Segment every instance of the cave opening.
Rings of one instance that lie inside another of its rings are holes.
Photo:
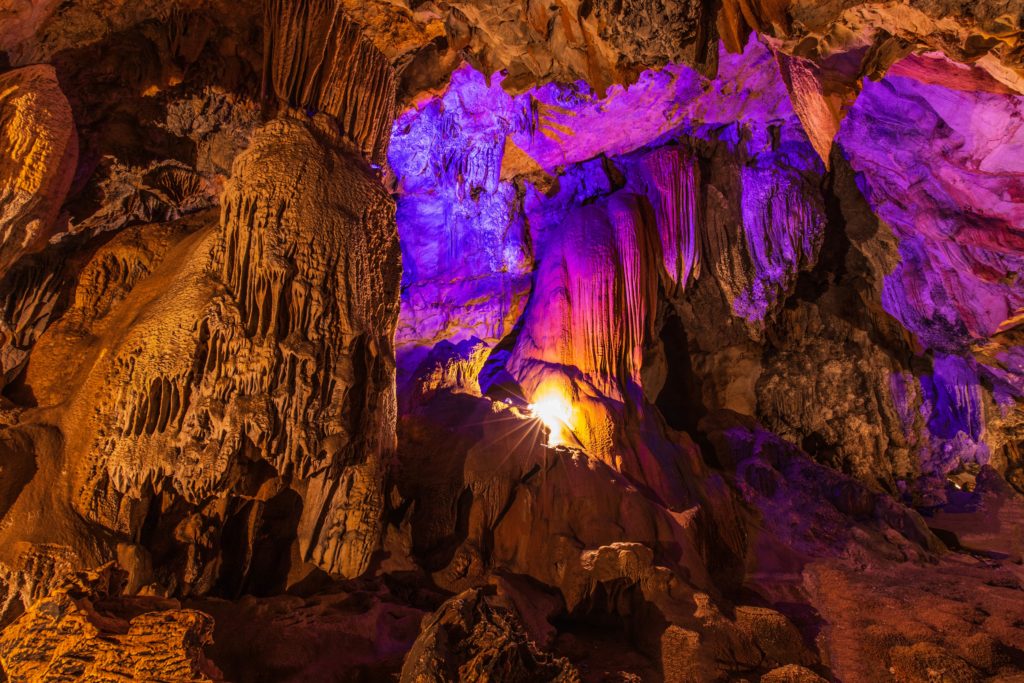
[[[667,364],[667,370],[663,388],[657,397],[655,404],[671,427],[694,436],[699,435],[698,424],[708,411],[702,393],[701,382],[693,367],[690,344],[683,321],[677,313],[671,311],[665,316],[660,335],[660,341],[663,345]]]

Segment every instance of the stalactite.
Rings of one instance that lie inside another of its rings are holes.
[[[344,14],[338,0],[265,0],[264,68],[264,93],[274,93],[280,100],[301,111],[321,112],[334,118],[342,134],[362,153],[375,162],[381,163],[386,152],[394,113],[396,90],[394,71],[384,56],[363,34],[361,28]]]
[[[134,329],[111,368],[109,395],[100,401],[100,422],[93,445],[95,460],[81,490],[80,507],[89,518],[128,533],[133,526],[133,509],[151,481],[168,478],[176,494],[194,506],[221,490],[236,458],[257,455],[279,473],[289,472],[301,483],[317,476],[341,476],[351,467],[364,468],[357,501],[325,499],[322,514],[356,514],[369,526],[364,536],[348,536],[345,524],[328,520],[322,536],[303,538],[314,547],[326,570],[351,576],[361,573],[374,546],[379,497],[368,493],[382,482],[380,471],[393,442],[394,398],[386,373],[366,373],[362,365],[369,362],[393,363],[390,338],[397,312],[398,265],[393,208],[384,188],[336,150],[323,147],[305,124],[283,118],[265,126],[237,162],[234,177],[223,198],[220,227],[208,262],[198,261],[187,266],[223,292],[217,297],[177,303],[173,289],[158,306],[176,311],[175,332],[168,336],[141,326]],[[318,207],[326,194],[334,205],[348,208],[325,225]],[[368,361],[363,343],[383,358]]]
[[[703,223],[698,204],[700,185],[699,168],[695,156],[680,149],[670,147],[659,150],[644,157],[643,164],[654,190],[652,201],[655,209],[665,268],[674,287],[672,295],[685,290],[690,281],[700,276],[700,239],[698,230]]]
[[[508,367],[523,384],[528,396],[534,396],[550,380],[563,377],[587,386],[589,391],[616,402],[626,402],[636,396],[641,383],[644,344],[652,334],[659,268],[656,227],[645,222],[638,195],[626,193],[574,209],[543,245],[545,257],[540,263],[533,290],[539,294],[529,302],[523,327]],[[607,425],[601,426],[608,416],[595,409],[592,422],[579,436],[597,457],[610,457]]]
[[[752,322],[763,321],[791,291],[800,272],[811,268],[815,264],[824,235],[825,218],[820,193],[808,189],[811,181],[796,171],[779,172],[772,164],[774,154],[767,154],[740,168],[738,187],[728,189],[740,196],[741,233],[734,225],[727,197],[714,187],[708,189],[708,227],[704,236],[709,264],[731,302],[734,312]]]

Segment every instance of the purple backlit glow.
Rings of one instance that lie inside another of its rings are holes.
[[[893,75],[878,83],[868,82],[837,137],[853,168],[861,174],[861,186],[874,211],[898,239],[900,262],[887,279],[883,299],[886,309],[929,348],[948,353],[962,353],[976,342],[1018,325],[1024,305],[1024,290],[1018,276],[1024,269],[1024,115],[1024,97],[955,91]]]
[[[454,73],[446,93],[402,114],[395,125],[388,159],[398,182],[398,220],[405,270],[398,337],[400,371],[411,374],[437,344],[471,343],[479,367],[482,350],[510,340],[486,362],[486,375],[511,381],[526,399],[549,387],[577,402],[583,445],[610,458],[626,449],[619,425],[631,404],[644,405],[644,344],[653,337],[659,296],[678,301],[698,277],[716,277],[734,314],[757,336],[793,290],[800,273],[814,269],[825,238],[827,217],[821,187],[824,168],[793,111],[774,56],[753,39],[741,55],[721,54],[720,76],[711,82],[683,65],[646,72],[630,87],[613,86],[602,99],[584,84],[548,84],[514,97],[503,91],[499,74],[489,79],[465,66]],[[987,458],[979,372],[1004,402],[1022,394],[1021,354],[1015,347],[991,357],[971,355],[984,340],[1021,322],[1024,292],[1018,281],[1024,244],[1024,116],[1024,98],[954,91],[896,76],[867,84],[837,139],[871,208],[897,239],[899,260],[885,279],[881,303],[934,358],[932,373],[895,375],[886,390],[910,430],[917,405],[929,433],[918,457],[940,470]],[[739,171],[732,179],[704,179],[701,155],[728,154]],[[730,211],[721,187],[734,187],[739,207]]]

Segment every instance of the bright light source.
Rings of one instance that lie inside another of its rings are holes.
[[[569,443],[571,439],[571,430],[569,426],[572,416],[572,408],[568,401],[558,394],[554,393],[549,393],[530,405],[529,408],[534,416],[542,422],[549,431],[548,446],[555,446]]]

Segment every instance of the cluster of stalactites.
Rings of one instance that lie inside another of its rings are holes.
[[[386,58],[364,35],[360,26],[345,16],[336,0],[266,0],[264,8],[264,94],[272,93],[289,106],[302,111],[323,113],[335,119],[340,133],[360,152],[375,163],[382,163],[386,155],[396,100],[396,81],[393,68]]]
[[[630,392],[630,387],[639,387],[644,343],[652,333],[652,314],[657,295],[656,238],[645,224],[637,195],[626,193],[574,210],[544,245],[547,252],[536,276],[535,291],[544,293],[531,301],[511,365],[514,373],[528,384],[538,384],[525,368],[539,360],[549,368],[573,368],[602,395],[622,401]]]
[[[644,158],[644,170],[654,191],[654,206],[664,265],[675,294],[685,290],[690,281],[699,277],[701,268],[698,202],[700,179],[698,163],[694,155],[679,148],[671,147],[658,150]]]
[[[308,124],[286,117],[268,123],[254,134],[249,149],[236,160],[233,177],[223,194],[220,231],[208,231],[175,279],[183,284],[154,294],[146,309],[159,313],[138,318],[99,375],[107,388],[96,410],[91,452],[76,505],[83,516],[122,533],[133,534],[150,491],[170,491],[189,505],[199,506],[240,484],[233,477],[240,459],[260,459],[309,496],[299,536],[302,555],[327,571],[351,577],[364,572],[377,541],[384,462],[394,447],[395,409],[392,341],[397,313],[399,267],[393,203],[376,178],[344,152],[325,145]],[[323,213],[323,204],[343,210]]]

